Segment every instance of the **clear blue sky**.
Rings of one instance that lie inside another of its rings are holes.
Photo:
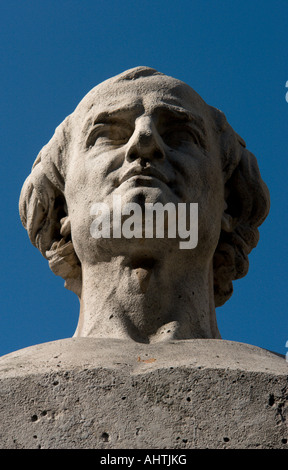
[[[77,323],[79,306],[77,297],[63,287],[63,280],[51,272],[46,261],[31,244],[18,216],[18,200],[22,185],[39,151],[53,135],[55,127],[72,111],[80,100],[90,89],[103,80],[134,66],[147,65],[187,82],[210,104],[222,110],[233,128],[245,139],[247,146],[257,157],[262,176],[271,192],[271,210],[267,220],[260,228],[260,242],[250,256],[250,270],[245,278],[234,283],[234,293],[230,301],[216,311],[222,338],[251,344],[285,354],[288,337],[287,304],[287,190],[288,172],[287,139],[288,103],[285,99],[288,76],[288,1],[242,0],[140,0],[2,0],[0,4],[1,164],[1,242],[1,280],[0,355],[32,345],[73,336]]]

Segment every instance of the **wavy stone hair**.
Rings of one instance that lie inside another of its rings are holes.
[[[243,140],[228,123],[224,114],[215,108],[209,106],[214,124],[214,129],[219,145],[225,182],[226,215],[229,220],[229,228],[223,226],[213,260],[214,278],[214,295],[216,307],[223,305],[231,296],[233,291],[232,281],[247,275],[249,266],[248,255],[257,244],[259,239],[258,229],[268,214],[270,205],[269,192],[261,177],[255,156],[247,150]],[[19,204],[20,217],[32,243],[49,262],[49,266],[54,273],[64,278],[66,287],[81,297],[82,283],[81,264],[75,252],[71,238],[71,231],[65,196],[65,180],[66,172],[65,163],[70,159],[63,156],[69,155],[69,146],[72,134],[73,113],[65,119],[56,130],[50,142],[40,151],[29,175],[22,188]],[[134,79],[140,76],[163,75],[153,69],[138,67],[134,72],[128,71],[124,79]]]

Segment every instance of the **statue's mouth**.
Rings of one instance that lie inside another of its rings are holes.
[[[120,180],[119,185],[123,184],[126,181],[135,177],[141,178],[142,176],[143,180],[144,180],[148,181],[155,178],[165,183],[166,184],[170,183],[169,182],[168,178],[161,172],[154,167],[148,166],[144,167],[140,166],[136,166],[128,170]]]

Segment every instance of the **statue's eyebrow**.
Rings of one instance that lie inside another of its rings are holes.
[[[176,119],[180,121],[186,122],[190,122],[195,125],[200,129],[204,136],[208,135],[207,134],[207,133],[203,118],[199,115],[195,114],[188,110],[174,105],[165,105],[161,106],[157,106],[157,107],[154,112],[159,112],[167,113],[167,111],[170,115],[171,119]]]
[[[127,117],[133,119],[142,113],[143,113],[144,109],[142,105],[134,106],[136,105],[132,106],[127,106],[110,111],[106,111],[99,113],[95,119],[94,120],[93,125],[95,125],[99,123],[111,123],[123,120],[127,120]]]
[[[89,116],[84,125],[82,131],[85,134],[93,129],[95,125],[100,124],[120,122],[122,120],[127,120],[127,113],[131,118],[131,122],[138,114],[140,115],[143,110],[143,106],[126,106],[122,108],[109,111],[103,111],[99,113],[96,117]]]
[[[164,118],[173,125],[176,120],[176,124],[181,123],[186,123],[190,125],[194,128],[198,135],[198,138],[202,147],[207,150],[207,132],[204,120],[201,116],[190,111],[184,108],[173,105],[167,104],[169,105],[157,106],[153,112],[161,114],[163,111]]]

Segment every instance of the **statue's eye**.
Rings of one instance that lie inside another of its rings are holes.
[[[173,148],[177,148],[188,143],[192,143],[198,145],[202,144],[201,143],[197,134],[195,130],[188,126],[176,126],[178,127],[168,129],[162,137],[165,143],[169,146]]]
[[[89,148],[95,145],[123,145],[127,143],[131,135],[128,129],[118,124],[110,124],[100,123],[95,126],[89,135],[86,143],[86,147]]]

